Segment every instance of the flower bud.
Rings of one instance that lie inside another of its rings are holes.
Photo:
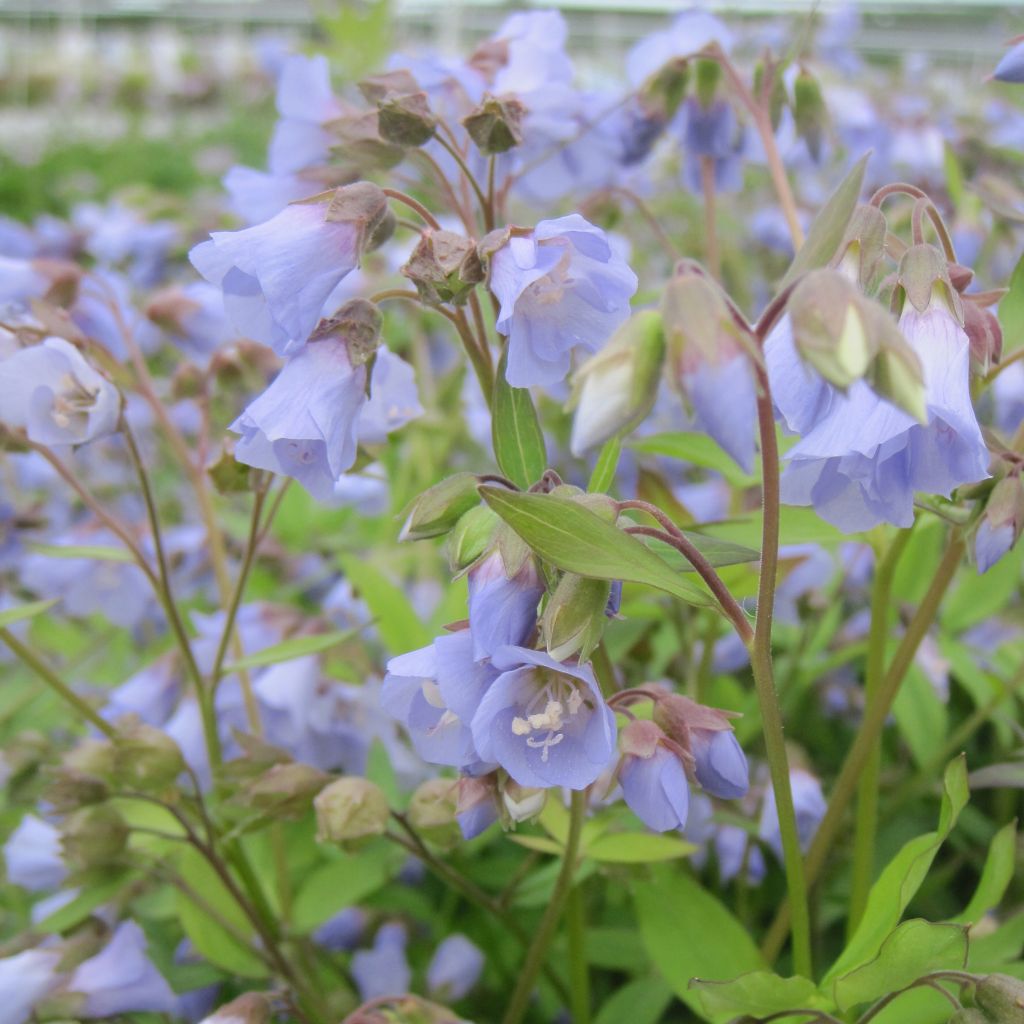
[[[278,817],[298,818],[306,813],[315,795],[321,791],[329,781],[329,776],[312,766],[296,762],[276,764],[248,783],[242,794],[244,802],[253,808],[275,812]]]
[[[419,540],[443,535],[453,529],[464,515],[479,506],[478,481],[474,474],[463,472],[454,475],[428,489],[412,501],[398,540]]]
[[[548,653],[557,661],[563,661],[577,652],[580,660],[586,660],[600,641],[607,621],[605,613],[611,590],[611,581],[587,578],[566,572],[560,580],[543,613],[541,627]]]
[[[62,845],[64,858],[70,864],[83,869],[106,866],[121,854],[127,842],[129,830],[120,813],[109,804],[100,804],[76,811],[65,820],[62,826]]]
[[[435,133],[437,121],[430,109],[427,94],[419,90],[414,92],[399,94],[390,94],[378,102],[378,130],[383,140],[405,147],[420,147],[431,139]]]
[[[483,100],[462,122],[472,140],[483,155],[491,156],[505,152],[520,144],[522,140],[521,123],[526,110],[520,101],[510,96],[498,97],[486,95]]]
[[[463,838],[456,818],[457,808],[457,783],[444,777],[424,781],[415,791],[411,797],[407,812],[409,823],[426,839],[444,848],[453,848]]]
[[[808,151],[815,162],[820,161],[822,143],[827,122],[827,110],[818,81],[805,70],[801,70],[794,84],[794,120],[798,136],[805,141]]]
[[[794,343],[800,356],[834,386],[844,390],[863,376],[877,351],[878,340],[868,334],[857,289],[841,274],[830,269],[817,269],[806,274],[794,290],[787,305],[791,321]]]
[[[778,131],[781,122],[782,112],[789,102],[784,75],[780,74],[781,68],[774,63],[771,68],[772,74],[772,87],[769,102],[769,114],[773,131]],[[754,69],[753,84],[753,92],[755,96],[761,96],[764,88],[764,77],[766,70],[764,62],[758,62]]]
[[[343,222],[355,224],[360,231],[358,248],[360,253],[373,250],[387,241],[394,229],[395,222],[387,197],[379,187],[369,182],[361,181],[334,190],[325,215],[326,222]]]
[[[1002,329],[998,319],[990,310],[970,301],[963,303],[964,319],[964,329],[969,339],[972,372],[980,376],[986,375],[992,367],[1000,361],[1003,344]]]
[[[572,403],[576,407],[570,449],[577,456],[617,434],[632,429],[648,414],[656,399],[665,352],[665,344],[660,315],[653,311],[644,311],[634,315],[619,328],[605,347],[580,367],[575,376]]]
[[[977,984],[975,991],[975,1002],[993,1021],[1002,1024],[1024,1024],[1024,981],[1004,974],[990,974]]]
[[[364,110],[356,111],[351,109],[341,117],[329,123],[328,129],[338,138],[340,144],[334,150],[335,154],[342,158],[346,169],[354,178],[368,171],[393,167],[405,158],[405,151],[402,147],[386,141],[380,136],[378,110]]]
[[[477,561],[491,544],[499,518],[488,506],[480,505],[462,515],[447,538],[447,550],[450,566],[454,572],[461,572]]]
[[[877,393],[902,409],[921,423],[927,423],[928,419],[923,369],[920,359],[907,342],[892,318],[876,303],[863,298],[860,307],[869,333],[873,333],[879,340],[878,352],[865,378]]]
[[[844,233],[843,239],[831,264],[842,272],[863,289],[868,289],[872,283],[885,254],[885,243],[887,224],[884,214],[879,208],[868,204],[861,204],[855,208]]]
[[[696,63],[696,79],[695,90],[698,101],[704,108],[708,108],[714,100],[717,89],[722,76],[722,69],[718,61],[707,59],[697,59]]]
[[[204,393],[206,376],[198,367],[191,363],[182,363],[175,371],[171,379],[171,395],[173,401],[195,399]]]
[[[344,342],[347,347],[349,359],[354,367],[364,365],[372,359],[378,349],[383,318],[379,308],[373,303],[363,298],[355,298],[347,302],[330,317],[320,320],[309,341],[334,338]]]
[[[992,489],[982,517],[978,524],[975,536],[975,558],[979,573],[984,573],[1013,548],[1024,529],[1024,480],[1017,474],[1003,477]]]
[[[354,776],[348,776],[336,780],[322,789],[313,801],[317,819],[317,841],[322,842],[344,842],[382,834],[386,831],[390,814],[386,797],[378,786],[366,779]]]
[[[690,62],[682,58],[674,58],[664,64],[641,85],[638,96],[643,109],[652,123],[662,126],[674,117],[685,97],[690,78]]]
[[[458,781],[456,792],[456,816],[463,838],[468,840],[476,837],[498,820],[499,814],[497,783],[494,773],[483,776],[462,776]]]
[[[413,282],[424,301],[428,303],[452,303],[458,305],[464,303],[476,285],[484,279],[483,267],[475,244],[472,240],[453,232],[442,230],[425,230],[407,262],[401,269],[401,273]]]
[[[522,786],[511,779],[507,779],[501,789],[501,793],[504,812],[503,816],[506,822],[513,824],[533,819],[542,812],[547,796],[547,790]]]
[[[120,785],[143,791],[161,789],[172,783],[185,769],[185,762],[178,745],[167,733],[139,721],[125,724],[119,723],[119,735],[113,746],[114,754],[112,776]]]

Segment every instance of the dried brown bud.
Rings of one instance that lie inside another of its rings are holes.
[[[522,125],[525,109],[521,102],[513,97],[498,97],[487,95],[477,108],[463,119],[462,124],[481,153],[488,156],[506,152],[522,142]]]
[[[484,280],[483,267],[474,241],[456,233],[444,230],[426,230],[422,235],[408,261],[401,269],[401,273],[413,282],[424,301],[432,304],[443,303],[463,304],[477,284]]]

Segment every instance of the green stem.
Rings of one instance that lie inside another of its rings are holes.
[[[710,273],[716,280],[721,281],[721,264],[717,230],[715,180],[715,167],[714,158],[710,156],[700,156],[700,163],[705,219],[705,238],[707,265]]]
[[[877,699],[867,708],[856,737],[848,752],[829,798],[828,807],[809,850],[806,863],[807,877],[811,885],[817,880],[840,830],[847,808],[856,791],[860,775],[869,755],[882,731],[896,695],[920,644],[937,615],[941,601],[953,578],[964,554],[965,546],[962,538],[958,537],[950,544],[921,603],[907,628],[879,689]],[[790,924],[790,907],[783,902],[762,944],[762,952],[769,962],[775,959],[783,946]]]
[[[448,141],[442,133],[438,133],[434,137],[442,147],[452,156],[474,193],[479,204],[486,231],[491,230],[491,221],[490,206],[487,198],[465,160],[454,143]]]
[[[763,368],[758,367],[758,416],[763,472],[763,515],[761,557],[755,626],[749,651],[761,717],[764,740],[778,815],[789,901],[792,908],[793,961],[796,973],[812,978],[811,934],[807,886],[793,800],[783,724],[772,668],[772,626],[778,563],[780,513],[780,467],[776,432],[768,377]]]
[[[586,947],[586,925],[585,906],[581,882],[571,887],[567,898],[566,909],[570,987],[570,1008],[573,1024],[590,1024],[591,1019],[589,974]]]
[[[863,915],[873,878],[878,817],[879,783],[881,768],[881,746],[880,738],[873,745],[861,775],[858,787],[847,936],[852,937]],[[870,626],[864,688],[865,706],[869,707],[877,698],[884,673],[886,648],[889,635],[890,594],[897,564],[911,536],[911,529],[899,531],[878,563],[872,585]]]
[[[527,1010],[535,982],[543,964],[570,890],[575,872],[587,801],[586,791],[574,790],[571,799],[569,831],[563,855],[562,866],[546,909],[529,948],[503,1019],[503,1024],[520,1024]]]
[[[75,709],[84,719],[94,726],[109,739],[115,740],[118,736],[116,729],[100,716],[97,711],[75,692],[43,661],[28,647],[21,643],[8,629],[0,627],[0,638],[14,653],[22,661],[67,703]]]

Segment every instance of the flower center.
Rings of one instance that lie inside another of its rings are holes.
[[[83,416],[93,407],[98,390],[88,388],[69,371],[63,375],[58,383],[59,390],[55,395],[51,417],[58,426],[65,430],[75,418]]]
[[[564,738],[563,726],[567,717],[572,718],[579,712],[584,703],[584,698],[579,689],[565,682],[550,682],[537,692],[525,709],[525,715],[513,717],[511,728],[514,735],[525,737],[528,747],[542,750],[541,761],[548,762],[550,748],[560,744]]]

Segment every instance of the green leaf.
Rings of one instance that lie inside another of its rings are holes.
[[[874,959],[860,967],[835,979],[834,990],[836,1005],[845,1012],[858,1005],[870,1002],[906,987],[926,974],[940,970],[962,970],[966,964],[968,949],[967,927],[955,924],[936,924],[923,920],[911,920],[900,925],[885,941]]]
[[[780,291],[808,271],[824,266],[832,259],[840,245],[860,196],[866,165],[870,154],[865,154],[849,172],[814,220],[806,239],[780,283]]]
[[[395,866],[395,859],[390,848],[382,848],[378,843],[373,846],[316,868],[305,879],[297,891],[293,908],[294,926],[302,932],[310,932],[328,920],[340,910],[363,901],[387,883]]]
[[[487,486],[480,489],[481,495],[494,510],[538,555],[558,568],[592,578],[618,580],[644,584],[665,591],[693,605],[712,606],[714,602],[706,590],[688,581],[645,545],[574,501],[560,496],[508,492],[503,488]]]
[[[514,834],[507,837],[513,842],[527,849],[538,852],[557,856],[562,854],[565,846],[555,840],[544,836],[528,835],[518,835]]]
[[[74,899],[57,909],[33,926],[33,930],[40,934],[64,932],[83,921],[96,909],[113,898],[124,888],[138,877],[138,872],[119,872],[115,875],[102,881],[91,881],[89,886]]]
[[[678,997],[706,1020],[714,1019],[704,1013],[699,993],[689,987],[691,980],[728,980],[740,973],[765,969],[759,951],[745,928],[717,898],[706,890],[690,875],[671,865],[660,865],[651,868],[647,880],[633,882],[632,891],[642,939],[652,961]]]
[[[646,978],[638,978],[621,987],[603,1004],[594,1020],[594,1024],[621,1024],[624,1020],[632,1024],[657,1024],[672,1001],[672,991],[662,978],[655,976]]]
[[[913,758],[919,767],[928,766],[938,753],[941,762],[941,751],[946,737],[948,714],[947,707],[939,698],[934,688],[922,670],[915,665],[908,673],[898,692],[893,705],[893,713],[900,731],[910,749]]]
[[[621,452],[622,444],[621,436],[617,435],[606,442],[602,447],[588,483],[587,490],[592,493],[598,493],[607,492],[613,482]]]
[[[1011,276],[1009,283],[1009,292],[1001,300],[998,307],[998,317],[1003,333],[1003,357],[1024,346],[1024,255],[1022,255]]]
[[[871,961],[878,953],[882,945],[897,926],[907,905],[924,880],[938,850],[951,831],[969,796],[965,759],[961,755],[947,766],[943,781],[943,795],[938,830],[911,839],[885,867],[871,889],[863,918],[846,948],[823,979],[823,986]]]
[[[228,664],[223,669],[224,674],[281,663],[328,650],[350,639],[359,633],[358,627],[349,630],[315,634],[294,637]]]
[[[693,844],[667,834],[642,833],[604,833],[585,848],[585,855],[601,862],[618,863],[651,863],[669,860],[689,855],[697,849]]]
[[[68,545],[33,542],[27,545],[29,549],[36,553],[52,557],[70,559],[85,559],[97,561],[107,561],[127,563],[134,561],[133,555],[125,548],[112,546],[90,545]]]
[[[370,610],[376,621],[376,627],[382,641],[390,652],[399,653],[425,646],[433,639],[431,633],[417,615],[404,591],[394,583],[369,559],[352,556],[342,556],[339,560],[344,572]]]
[[[498,366],[495,384],[492,415],[492,439],[495,456],[501,471],[520,488],[528,488],[541,477],[547,466],[547,457],[544,439],[537,414],[529,390],[510,386],[506,380],[507,346]]]
[[[200,955],[228,972],[249,978],[262,978],[267,976],[267,968],[251,946],[255,941],[250,922],[230,893],[204,858],[192,847],[181,851],[178,858],[178,870],[188,889],[198,897],[198,902],[183,892],[177,893],[177,911],[180,924]]]
[[[963,912],[952,920],[957,923],[971,925],[977,924],[987,913],[998,906],[1014,876],[1016,855],[1016,821],[1007,825],[997,833],[991,843],[978,885],[970,902]]]
[[[40,615],[56,604],[59,598],[48,599],[16,606],[0,611],[0,628],[4,628],[17,622]]]
[[[705,1012],[711,1019],[723,1018],[728,1019],[746,1014],[759,1017],[794,1009],[825,1009],[827,1005],[810,979],[798,976],[784,978],[769,971],[754,971],[729,981],[693,981],[690,988],[698,993]]]
[[[683,530],[684,535],[712,566],[719,567],[750,563],[759,559],[759,552],[751,548],[695,531]],[[668,547],[659,547],[659,551],[665,550],[666,558],[674,562],[678,562],[682,571],[694,572],[693,566],[680,554],[675,549]]]
[[[718,472],[733,486],[744,488],[757,483],[757,477],[745,473],[725,451],[708,434],[684,432],[670,432],[630,440],[630,447],[640,452],[665,456]]]

